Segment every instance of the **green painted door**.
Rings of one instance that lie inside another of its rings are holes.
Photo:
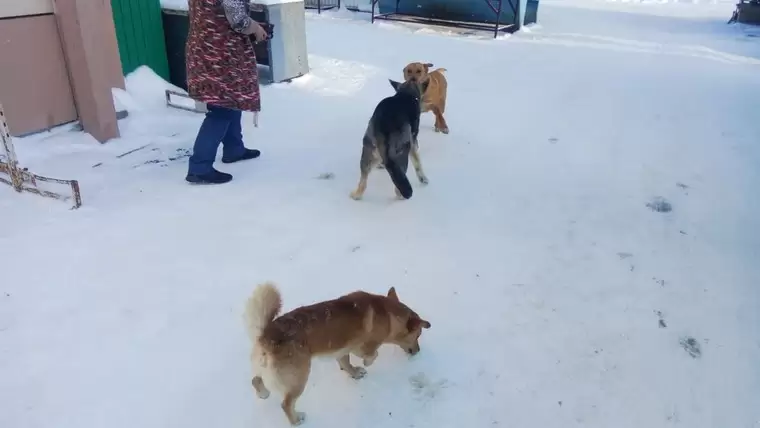
[[[111,0],[114,21],[124,75],[133,71],[140,66],[145,65],[149,67],[161,77],[168,80],[169,74],[161,12],[160,0]]]

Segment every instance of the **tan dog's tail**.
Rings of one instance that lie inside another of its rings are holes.
[[[245,318],[248,336],[254,344],[257,342],[263,330],[280,312],[282,303],[281,296],[276,286],[271,282],[266,282],[257,286],[253,293],[246,303],[245,312]]]
[[[447,69],[445,68],[437,68],[436,70],[432,70],[434,71],[443,73],[447,71]]]

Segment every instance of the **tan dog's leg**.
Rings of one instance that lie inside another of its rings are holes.
[[[351,365],[350,360],[350,356],[351,355],[347,354],[337,359],[340,369],[347,372],[352,378],[356,379],[360,379],[364,377],[367,372],[364,368]]]
[[[435,116],[435,131],[445,133],[443,134],[448,134],[449,130],[446,122],[443,116],[442,109],[437,106],[432,106],[432,110]]]
[[[379,156],[375,148],[365,144],[363,147],[360,163],[360,179],[356,189],[350,194],[351,198],[355,200],[359,200],[362,198],[367,186],[368,177],[373,168],[380,163]]]
[[[359,200],[362,199],[363,195],[366,190],[368,177],[369,173],[362,170],[359,182],[356,189],[351,192],[350,197],[355,200]]]
[[[448,134],[449,130],[448,126],[444,118],[446,108],[447,92],[447,82],[443,76],[442,77],[440,105],[441,129],[443,133]],[[445,70],[444,68],[440,70]]]
[[[252,378],[252,384],[257,393],[258,397],[261,399],[266,399],[270,396],[270,392],[266,387],[261,377],[257,375]]]
[[[411,160],[417,176],[419,180],[422,184],[427,185],[429,181],[424,172],[422,167],[420,158],[419,153],[419,146],[416,140],[412,145],[410,153]]]
[[[357,355],[363,359],[363,366],[368,367],[372,365],[376,359],[378,355],[378,350],[381,344],[374,342],[367,342],[360,347],[357,353]]]
[[[306,420],[306,414],[295,410],[295,404],[297,400],[303,392],[307,383],[310,371],[310,356],[293,363],[282,366],[276,368],[276,375],[285,389],[284,397],[281,406],[289,421],[294,426],[300,425]]]

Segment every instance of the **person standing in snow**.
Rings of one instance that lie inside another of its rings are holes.
[[[246,148],[243,143],[241,117],[243,111],[251,111],[256,115],[260,110],[260,95],[257,66],[251,35],[259,42],[267,39],[267,31],[249,16],[250,0],[189,0],[189,30],[186,48],[186,58],[188,93],[191,98],[207,104],[208,111],[197,135],[189,162],[186,182],[202,184],[218,184],[230,182],[232,175],[218,171],[213,167],[219,143],[223,145],[222,163],[230,163],[260,157],[260,150]]]

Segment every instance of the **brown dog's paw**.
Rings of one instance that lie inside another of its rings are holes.
[[[353,373],[349,373],[352,378],[357,380],[361,379],[365,377],[367,373],[367,370],[361,367],[355,367],[355,369]]]
[[[303,412],[296,412],[295,415],[295,419],[291,420],[290,422],[292,426],[300,426],[304,424],[306,420],[306,414]]]

